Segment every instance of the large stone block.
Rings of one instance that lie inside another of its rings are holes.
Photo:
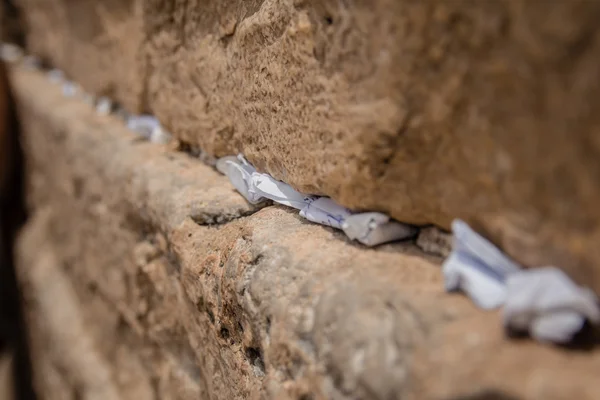
[[[24,124],[29,177],[29,206],[33,215],[19,243],[19,270],[30,317],[38,388],[45,398],[122,399],[170,398],[179,399],[444,399],[484,398],[555,399],[595,399],[599,390],[596,371],[600,362],[599,351],[571,352],[530,342],[514,342],[503,337],[497,313],[479,312],[464,296],[445,294],[441,280],[440,259],[419,251],[412,242],[367,249],[348,241],[342,233],[308,222],[286,208],[270,206],[258,210],[250,207],[223,176],[189,156],[138,139],[115,118],[101,117],[80,100],[63,98],[59,88],[50,84],[38,73],[15,70],[13,74]]]
[[[599,3],[585,0],[545,2],[515,1],[320,1],[312,2],[268,0],[259,2],[188,2],[172,11],[173,18],[165,18],[165,8],[154,5],[148,14],[161,16],[161,23],[149,30],[150,75],[149,100],[157,115],[182,139],[218,155],[243,152],[254,165],[303,191],[329,195],[350,208],[386,211],[401,221],[448,226],[452,218],[459,217],[470,222],[525,266],[560,265],[580,281],[600,290],[599,260],[600,216],[596,204],[600,196],[597,183],[600,179],[599,117],[595,110],[600,104],[598,69],[600,65]]]
[[[303,191],[328,195],[351,208],[384,211],[401,221],[420,224],[431,223],[447,228],[454,217],[465,219],[526,267],[556,265],[600,293],[598,268],[600,231],[599,193],[599,106],[600,2],[584,0],[556,1],[495,0],[491,1],[388,0],[343,2],[330,0],[185,1],[141,0],[123,3],[26,0],[23,11],[30,16],[30,48],[58,54],[59,66],[73,70],[74,78],[98,83],[90,87],[114,84],[116,99],[130,103],[119,90],[134,82],[145,103],[180,140],[218,156],[242,152],[259,168]]]
[[[141,112],[144,108],[146,65],[143,50],[143,13],[141,0],[18,0],[25,25],[27,49],[66,72],[69,77],[79,83],[87,90],[95,94],[108,96],[116,100],[132,112]]]

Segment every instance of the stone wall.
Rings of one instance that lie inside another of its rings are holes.
[[[242,153],[258,168],[306,193],[327,195],[352,209],[383,211],[403,222],[448,228],[452,218],[461,217],[526,267],[556,265],[600,294],[598,184],[600,178],[598,66],[600,3],[595,1],[457,0],[302,1],[19,0],[28,49],[94,94],[112,97],[130,112],[155,114],[176,138],[179,146],[160,146],[137,139],[116,117],[98,115],[80,99],[67,99],[42,74],[15,67],[13,76],[25,130],[31,218],[19,244],[19,274],[27,298],[37,390],[48,398],[299,399],[595,399],[599,390],[595,372],[600,365],[597,348],[577,353],[504,337],[498,313],[477,311],[465,297],[444,293],[435,240],[446,243],[437,230],[427,228],[418,240],[367,249],[348,241],[341,233],[309,223],[278,205],[249,206],[224,177],[190,154],[200,149],[211,157]]]
[[[286,208],[272,205],[257,209],[249,206],[224,177],[189,155],[137,139],[116,117],[100,116],[80,99],[64,99],[59,86],[50,84],[44,75],[19,68],[12,71],[24,127],[29,176],[29,207],[33,212],[19,244],[20,277],[27,301],[37,389],[47,399],[260,399],[513,399],[595,399],[600,353],[567,352],[531,342],[514,341],[504,337],[497,314],[477,310],[466,297],[444,293],[439,258],[423,252],[412,243],[405,242],[368,249],[348,242],[340,232],[307,222]]]
[[[28,48],[64,70],[90,92],[112,96],[132,111],[151,111],[180,140],[215,156],[242,153],[258,168],[304,192],[327,195],[353,209],[384,211],[403,222],[438,225],[447,229],[452,218],[464,218],[526,267],[559,265],[577,280],[600,290],[597,268],[600,215],[597,204],[600,175],[598,102],[600,87],[597,79],[600,3],[586,0],[558,1],[495,0],[491,1],[387,0],[346,2],[323,0],[188,1],[136,0],[118,1],[20,0],[26,22]]]

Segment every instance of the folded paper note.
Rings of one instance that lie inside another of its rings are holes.
[[[533,337],[542,341],[567,342],[580,330],[586,319],[593,323],[600,323],[600,309],[595,295],[590,290],[580,287],[573,283],[565,273],[554,267],[544,267],[525,270],[506,256],[491,243],[472,230],[467,224],[460,220],[455,220],[452,224],[454,239],[453,250],[442,266],[447,290],[463,290],[480,308],[489,309],[504,306],[504,322],[507,328],[527,332]]]
[[[221,158],[216,163],[217,170],[228,176],[233,185],[250,203],[255,204],[267,199],[280,204],[300,210],[300,215],[310,221],[342,230],[347,234],[350,239],[354,239],[368,246],[373,246],[387,242],[404,239],[413,236],[416,232],[415,228],[399,223],[380,213],[363,213],[355,214],[328,197],[321,197],[303,194],[297,191],[287,184],[277,180],[267,174],[259,173],[243,156],[239,155],[237,157],[229,156]]]
[[[353,214],[349,210],[333,201],[332,199],[325,197],[321,197],[310,201],[300,210],[300,215],[310,221],[338,229],[341,229],[347,218]]]
[[[69,81],[65,81],[67,82],[64,82],[62,88],[63,96],[68,97],[74,97],[79,91],[78,85],[73,82]]]
[[[416,227],[394,221],[388,216],[382,213],[376,212],[361,213],[353,214],[345,218],[342,228],[346,234],[350,239],[354,239],[368,246],[374,246],[388,242],[395,241],[412,237],[417,234],[418,230]]]
[[[161,144],[165,144],[169,143],[172,138],[171,134],[166,131],[163,127],[159,125],[159,126],[154,129],[151,133],[150,140],[152,143]]]
[[[287,184],[277,180],[266,174],[254,172],[251,177],[251,186],[258,195],[274,201],[274,202],[301,210],[308,204],[315,199],[311,196],[307,196],[297,191]]]
[[[105,97],[101,97],[97,100],[96,107],[96,113],[104,116],[109,115],[112,109],[112,102],[109,98]]]
[[[64,72],[60,70],[56,69],[53,69],[49,71],[47,75],[50,82],[57,84],[59,83],[63,83],[65,79]]]
[[[163,129],[159,121],[154,116],[148,115],[142,115],[140,116],[131,116],[127,117],[127,127],[153,143],[164,144],[168,143],[171,139],[171,135]]]
[[[143,115],[139,116],[129,116],[127,120],[127,128],[137,133],[146,139],[150,139],[152,134],[153,130],[160,126],[159,121],[154,117],[150,115]]]
[[[505,280],[508,273],[519,271],[520,267],[508,258],[490,242],[475,232],[464,222],[460,220],[453,220],[452,227],[454,238],[453,249],[450,255],[445,261],[442,268],[444,276],[446,289],[450,291],[459,290],[466,292],[479,307],[486,309],[496,308],[503,304],[506,296]]]
[[[217,160],[216,167],[218,171],[227,176],[234,187],[250,204],[257,204],[264,200],[262,196],[256,193],[255,189],[251,187],[252,183],[252,174],[256,172],[256,170],[240,156],[227,156]]]
[[[586,319],[595,324],[600,323],[600,311],[595,294],[590,290],[577,285],[560,269],[553,267],[544,267],[520,271],[507,277],[507,294],[504,309],[504,320],[507,327],[519,331],[529,332],[531,336],[541,341],[566,342],[572,339],[573,335],[581,329]]]
[[[19,60],[23,55],[23,50],[18,46],[11,44],[5,43],[1,45],[0,52],[0,57],[3,61],[8,62],[15,62]]]

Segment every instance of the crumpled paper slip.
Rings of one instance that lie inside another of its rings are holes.
[[[505,255],[491,243],[472,230],[467,224],[460,220],[455,220],[452,225],[454,237],[453,251],[443,264],[443,271],[447,290],[461,290],[468,294],[478,307],[489,309],[504,305],[504,323],[507,328],[527,332],[534,338],[541,341],[568,342],[582,327],[586,319],[595,324],[600,323],[600,311],[597,298],[591,290],[577,286],[563,271],[555,267],[546,267],[531,269],[523,269]]]
[[[218,159],[216,163],[216,167],[218,171],[227,176],[232,184],[241,195],[251,204],[257,204],[264,200],[262,196],[255,191],[253,187],[251,187],[252,183],[251,177],[256,171],[242,156],[227,156]]]
[[[140,116],[129,116],[127,119],[127,127],[131,130],[141,135],[141,136],[154,143],[161,144],[167,144],[171,139],[171,135],[163,129],[159,121],[153,115],[142,115]]]
[[[367,246],[374,246],[385,243],[405,239],[415,235],[418,230],[414,227],[391,220],[389,216],[376,212],[354,213],[348,209],[340,205],[330,198],[326,197],[320,197],[310,202],[300,211],[300,215],[310,221],[342,230],[352,240],[356,240]]]
[[[152,130],[152,132],[150,138],[150,142],[158,144],[166,145],[167,144],[171,141],[172,137],[170,133],[166,131],[163,127],[159,125],[159,126]]]
[[[111,113],[113,105],[112,101],[109,98],[105,97],[99,97],[97,101],[95,109],[96,109],[96,113],[103,116],[109,115]]]
[[[525,270],[509,275],[506,280],[507,290],[506,303],[503,311],[505,326],[518,331],[527,332],[533,337],[541,341],[547,341],[564,343],[570,341],[573,337],[583,326],[586,319],[595,324],[600,323],[600,310],[597,297],[591,290],[578,286],[561,270],[555,267],[545,267]]]
[[[0,48],[0,57],[3,61],[8,62],[15,62],[19,60],[23,55],[23,50],[18,46],[13,44],[7,43],[3,43]]]
[[[325,197],[321,197],[310,201],[300,210],[300,215],[310,221],[338,229],[342,229],[342,226],[346,223],[346,219],[352,215],[351,211],[338,204],[330,198]]]
[[[65,81],[62,86],[62,90],[63,96],[68,97],[72,97],[76,96],[79,91],[79,87],[76,83],[69,81]]]
[[[253,205],[265,199],[269,199],[277,203],[298,209],[301,216],[313,222],[343,230],[350,239],[355,239],[368,246],[373,246],[383,243],[408,238],[416,233],[416,228],[395,221],[391,221],[389,217],[379,213],[362,213],[354,214],[349,210],[327,197],[321,197],[302,194],[287,184],[277,180],[267,174],[259,173],[243,156],[239,155],[237,157],[231,156],[220,158],[216,164],[217,169],[222,173],[228,176],[234,187]]]
[[[237,157],[233,156],[223,157],[217,160],[216,167],[218,171],[228,176],[234,187],[252,204],[256,204],[268,199],[281,204],[299,209],[303,208],[311,198],[303,195],[285,183],[277,180],[266,174],[258,173],[254,167],[242,156],[238,155]]]
[[[143,115],[139,116],[129,116],[127,119],[127,128],[137,133],[146,139],[150,139],[152,134],[153,130],[160,126],[159,121],[154,117],[150,115]]]
[[[317,198],[305,195],[297,191],[287,184],[271,177],[270,175],[256,172],[253,172],[251,176],[251,182],[250,186],[256,194],[271,200],[277,203],[301,210]]]
[[[48,78],[52,83],[57,84],[62,83],[65,81],[65,77],[64,72],[58,69],[51,69],[47,74]]]
[[[442,266],[447,291],[464,290],[480,308],[491,309],[501,306],[504,302],[506,297],[506,289],[505,280],[508,274],[519,271],[520,267],[503,254],[500,250],[487,240],[475,232],[463,221],[456,219],[452,224],[454,239],[452,252]]]
[[[361,213],[353,214],[345,218],[344,222],[341,227],[348,237],[353,240],[356,240],[368,246],[373,246],[394,241],[410,238],[417,234],[418,228],[392,220],[389,216],[378,212]]]

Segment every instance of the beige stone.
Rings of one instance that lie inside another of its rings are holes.
[[[445,228],[457,216],[468,221],[526,267],[557,265],[600,293],[598,268],[600,231],[599,192],[599,94],[598,71],[600,2],[585,0],[557,1],[496,0],[490,1],[388,0],[344,2],[324,0],[191,1],[137,0],[122,2],[105,1],[21,0],[28,23],[30,49],[47,56],[90,90],[111,95],[134,110],[148,107],[181,140],[217,156],[242,152],[259,168],[305,192],[329,195],[348,207],[386,212],[401,221],[420,224],[433,223]]]
[[[108,96],[116,100],[133,113],[145,110],[145,59],[142,46],[144,37],[142,20],[143,10],[141,0],[106,0],[102,1],[90,0],[19,0],[19,4],[26,28],[26,41],[28,50],[47,61],[52,65],[65,71],[68,78],[80,83],[86,90],[99,96]]]
[[[596,112],[600,96],[598,73],[600,45],[598,31],[600,3],[587,1],[532,2],[526,1],[432,1],[418,2],[387,0],[348,3],[333,1],[301,2],[268,0],[247,11],[247,2],[228,2],[228,7],[189,2],[185,19],[172,18],[169,25],[150,29],[151,74],[148,86],[152,108],[177,136],[219,155],[242,151],[258,168],[306,192],[326,194],[352,208],[385,211],[403,222],[432,223],[448,228],[452,217],[464,218],[526,266],[559,265],[580,281],[600,290],[598,270],[600,227],[597,183],[600,178],[598,142],[600,121]]]
[[[424,253],[412,243],[400,243],[369,250],[348,241],[342,233],[304,221],[294,211],[275,205],[253,210],[221,175],[186,155],[136,139],[116,118],[99,116],[80,100],[62,98],[60,91],[37,73],[17,70],[13,74],[24,123],[29,172],[29,201],[33,216],[19,243],[19,271],[28,301],[30,318],[38,328],[33,330],[34,356],[42,361],[35,380],[48,398],[100,398],[247,399],[430,399],[499,398],[538,399],[597,399],[600,351],[577,352],[504,338],[498,313],[478,311],[464,296],[444,293],[439,258]]]

